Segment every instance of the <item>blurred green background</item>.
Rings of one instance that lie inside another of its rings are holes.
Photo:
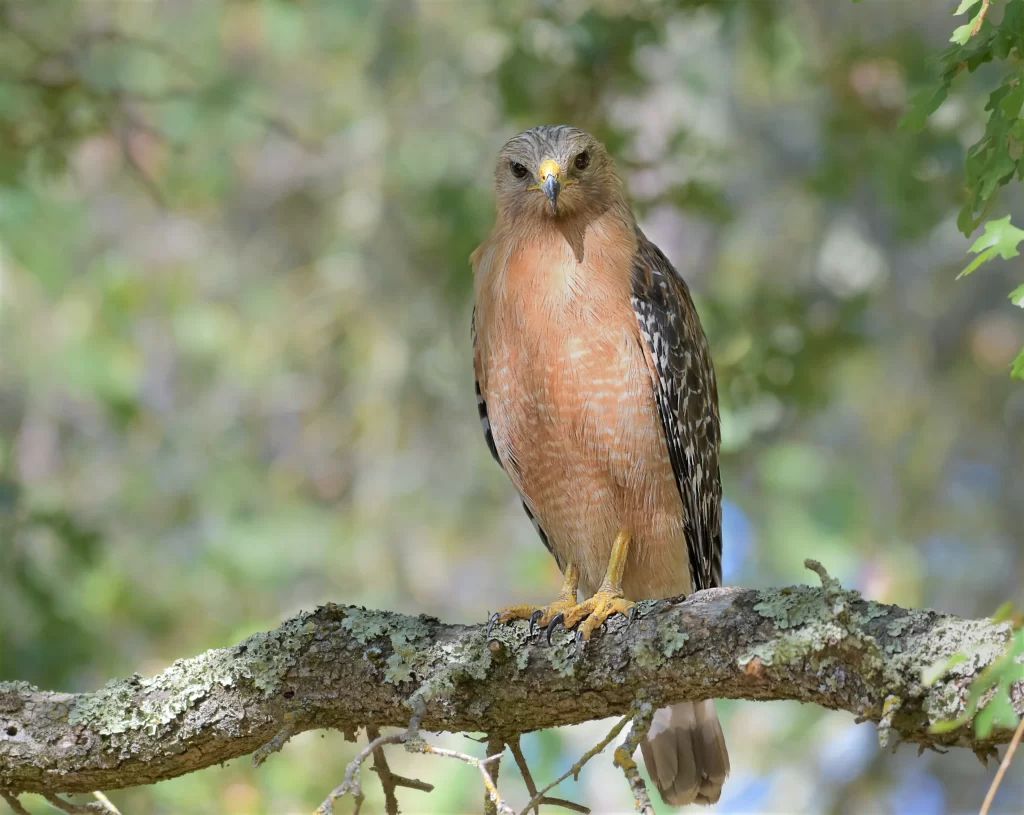
[[[965,150],[983,127],[982,71],[962,83],[919,135],[895,128],[910,95],[933,74],[927,60],[949,38],[954,0],[798,0],[487,2],[480,0],[82,0],[0,0],[0,676],[63,690],[89,690],[118,675],[157,672],[175,659],[227,644],[328,600],[478,622],[506,603],[550,600],[558,574],[479,434],[470,367],[471,252],[492,224],[491,172],[497,149],[518,130],[548,122],[590,128],[616,155],[643,226],[691,283],[713,349],[723,404],[726,583],[751,586],[810,581],[801,561],[811,556],[872,599],[977,616],[990,613],[1024,585],[1024,388],[1006,373],[1024,338],[1024,323],[1005,297],[1022,264],[999,262],[956,284],[969,242],[956,231]],[[717,812],[936,814],[976,810],[992,777],[971,755],[880,751],[873,726],[797,704],[720,703],[734,770]],[[256,771],[244,760],[148,788],[110,793],[124,813],[309,813],[340,780],[355,748],[336,733],[306,733]],[[393,752],[393,766],[439,785],[433,794],[402,791],[403,812],[479,812],[482,790],[472,768]],[[605,732],[606,722],[524,737],[538,780],[557,775]],[[560,792],[604,812],[631,811],[629,792],[605,755]],[[507,763],[501,785],[513,803],[525,804],[525,789]],[[1021,772],[1006,779],[999,805],[1023,799]],[[367,811],[381,809],[376,777],[366,772]],[[480,753],[483,746],[449,735],[437,742]],[[1019,217],[1024,201],[1008,190],[1000,203]],[[50,811],[41,798],[24,798],[32,812]]]

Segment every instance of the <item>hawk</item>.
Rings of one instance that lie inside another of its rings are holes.
[[[546,627],[576,627],[579,648],[613,614],[633,615],[637,602],[721,585],[721,486],[719,470],[720,432],[716,381],[705,336],[685,282],[664,255],[640,230],[606,148],[590,134],[570,126],[543,126],[516,135],[501,149],[495,172],[497,216],[493,232],[472,254],[475,301],[472,330],[478,407],[487,445],[517,490],[541,538],[563,572],[562,592],[549,607],[513,606],[493,616],[492,624],[522,618]],[[657,711],[642,750],[647,768],[665,801],[675,805],[717,802],[730,765],[724,738],[712,701],[679,704]]]

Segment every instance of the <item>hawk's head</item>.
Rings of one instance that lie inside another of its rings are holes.
[[[538,126],[514,137],[501,149],[495,173],[495,184],[499,209],[511,215],[530,213],[556,218],[588,213],[600,214],[622,193],[614,168],[614,164],[603,145],[589,133],[569,126]]]

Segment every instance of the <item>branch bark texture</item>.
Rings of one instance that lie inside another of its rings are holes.
[[[911,742],[926,747],[964,746],[984,755],[1013,736],[1002,729],[979,741],[970,725],[948,733],[932,734],[929,725],[960,716],[972,680],[1005,651],[1011,626],[868,602],[841,587],[816,564],[809,563],[821,576],[823,588],[802,586],[771,590],[715,589],[680,598],[643,604],[641,616],[631,624],[616,619],[575,659],[571,632],[556,633],[552,645],[528,634],[525,622],[496,627],[488,640],[483,626],[447,625],[435,619],[330,604],[287,620],[275,631],[255,635],[237,645],[176,662],[160,675],[115,680],[93,693],[71,694],[40,690],[22,682],[0,682],[0,788],[12,792],[83,792],[154,783],[255,752],[260,762],[294,734],[308,729],[406,726],[415,708],[425,731],[482,732],[512,740],[519,733],[626,714],[638,698],[657,705],[700,699],[796,700],[850,713],[878,723],[881,743]],[[968,656],[930,686],[922,684],[922,671],[958,651]],[[1024,687],[1017,685],[1010,694],[1017,712],[1024,711]]]

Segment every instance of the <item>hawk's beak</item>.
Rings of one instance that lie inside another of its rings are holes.
[[[550,202],[553,215],[557,213],[557,201],[561,188],[561,169],[555,161],[550,159],[543,162],[539,169],[540,189],[544,192]]]

